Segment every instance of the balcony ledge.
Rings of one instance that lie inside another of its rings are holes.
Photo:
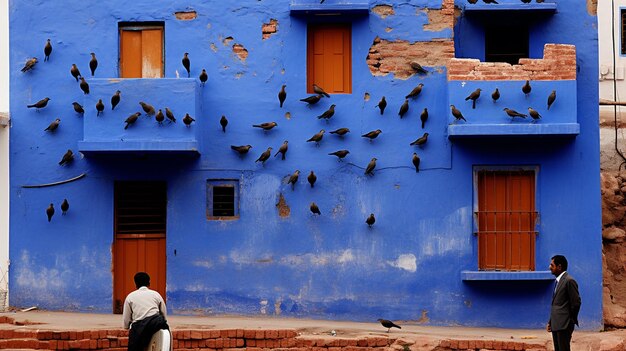
[[[452,124],[448,126],[448,138],[471,137],[498,136],[577,136],[580,132],[580,125],[577,123],[550,123],[542,124],[541,122],[535,123],[527,123],[521,124],[469,124],[465,125],[461,124]]]
[[[517,3],[486,4],[479,3],[475,4],[465,4],[464,11],[468,14],[494,14],[507,12],[511,12],[512,14],[533,13],[539,13],[554,14],[557,10],[557,3],[538,3],[534,2],[527,4],[521,3]]]
[[[80,153],[91,154],[125,152],[132,152],[151,153],[149,152],[161,153],[165,152],[170,153],[182,153],[199,154],[198,147],[198,142],[194,141],[79,141],[78,145]]]
[[[290,6],[290,11],[292,15],[333,15],[352,14],[367,15],[369,12],[369,0],[326,0],[325,3],[320,3],[319,0],[292,0]]]
[[[463,281],[547,281],[554,280],[555,278],[550,271],[472,271],[466,270],[461,272],[461,277]]]

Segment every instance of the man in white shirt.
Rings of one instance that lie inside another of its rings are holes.
[[[125,300],[123,310],[123,326],[126,330],[130,328],[128,348],[129,351],[142,351],[148,344],[153,334],[157,331],[163,329],[169,329],[166,319],[167,315],[166,306],[164,301],[160,294],[156,291],[149,289],[150,283],[150,276],[144,272],[137,272],[134,277],[134,281],[137,289],[129,294]]]

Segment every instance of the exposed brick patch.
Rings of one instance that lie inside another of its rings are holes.
[[[372,12],[378,15],[383,19],[389,16],[395,15],[395,12],[392,6],[384,4],[385,5],[377,5],[372,8]]]
[[[428,18],[428,23],[423,26],[423,30],[428,31],[441,31],[445,29],[453,29],[453,17],[449,10],[424,9],[420,11],[426,14]]]
[[[245,61],[248,56],[248,51],[243,45],[239,44],[235,44],[232,46],[232,50],[235,55],[243,62],[245,62]]]
[[[279,216],[282,218],[286,218],[290,216],[290,208],[288,204],[287,204],[283,194],[281,192],[279,195],[279,200],[275,207],[277,207],[279,212]],[[257,338],[262,338],[265,336],[259,335],[261,336],[257,335]],[[256,331],[262,333],[264,332],[262,331]]]
[[[271,19],[269,23],[263,23],[262,30],[262,38],[263,40],[268,39],[271,35],[276,33],[277,31],[278,21],[275,19]]]
[[[223,45],[227,46],[235,39],[231,36],[229,36],[225,38],[222,41]]]
[[[445,66],[454,56],[454,43],[450,40],[419,42],[410,42],[401,40],[391,41],[381,39],[377,37],[374,40],[366,60],[370,70],[373,75],[386,75],[392,72],[396,78],[402,79],[406,79],[416,73],[410,66],[410,61],[417,61],[423,66]]]
[[[574,45],[558,44],[545,44],[544,49],[544,54],[542,59],[532,59],[524,58],[519,60],[519,64],[513,65],[506,63],[480,62],[478,59],[451,59],[448,65],[448,80],[576,80],[576,49]]]
[[[587,10],[589,14],[593,16],[597,16],[597,0],[587,0]]]
[[[181,20],[193,20],[198,17],[196,11],[178,11],[180,12],[175,12],[175,15],[176,19]]]

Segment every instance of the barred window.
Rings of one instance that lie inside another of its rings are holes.
[[[222,220],[239,219],[239,181],[230,179],[209,179],[207,182],[207,219],[212,220]]]

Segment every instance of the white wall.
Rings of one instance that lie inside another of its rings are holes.
[[[9,165],[9,142],[9,127],[4,127],[0,126],[0,291],[8,291],[9,237],[9,173],[8,169]],[[8,18],[8,0],[0,0],[0,113],[8,113],[9,109],[9,64],[8,45],[9,41]],[[4,309],[6,301],[0,300],[0,311]]]
[[[621,19],[620,8],[626,9],[626,0],[613,0],[614,4],[614,14],[615,18],[612,22],[612,10],[611,6],[612,0],[604,0],[598,2],[597,8],[599,45],[600,82],[599,87],[601,99],[613,100],[626,102],[626,56],[621,56]],[[615,32],[615,48],[616,68],[617,96],[614,96],[613,87],[614,70],[613,69],[613,50],[612,25],[614,26]],[[626,107],[621,108],[626,112]],[[612,107],[603,109],[610,109],[612,112]]]

